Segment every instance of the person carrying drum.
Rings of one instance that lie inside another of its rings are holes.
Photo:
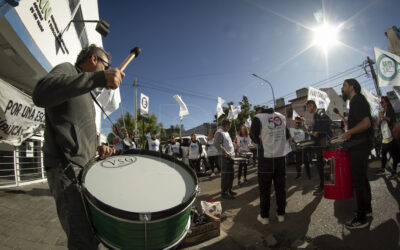
[[[309,150],[307,148],[297,151],[295,151],[296,162],[296,166],[297,174],[296,179],[300,178],[301,176],[301,165],[304,163],[307,175],[309,179],[311,179],[309,155]],[[290,141],[293,143],[299,143],[306,140],[306,134],[303,129],[300,128],[302,121],[300,117],[295,117],[295,127],[289,129],[291,138],[290,137]]]
[[[286,183],[285,157],[291,150],[288,142],[289,136],[289,132],[286,126],[286,117],[270,108],[256,115],[252,122],[250,135],[252,140],[258,144],[259,150],[258,177],[260,196],[260,213],[257,217],[258,221],[263,224],[269,224],[269,216],[271,189],[272,180],[274,183],[277,207],[277,211],[276,215],[279,222],[283,222],[284,220],[286,203]]]
[[[68,63],[59,64],[38,82],[33,92],[32,98],[35,105],[45,108],[46,115],[45,122],[44,164],[50,191],[56,202],[57,213],[62,227],[68,237],[68,249],[98,249],[99,242],[95,237],[85,211],[78,185],[83,168],[97,153],[102,159],[113,154],[115,150],[104,145],[98,147],[95,119],[95,110],[91,91],[97,88],[118,89],[125,74],[117,68],[109,69],[110,55],[103,48],[91,45],[82,50],[78,55],[75,65]]]
[[[228,131],[230,130],[231,126],[231,120],[224,119],[221,123],[221,127],[216,131],[214,141],[214,145],[218,151],[219,155],[218,156],[218,161],[220,165],[221,169],[221,198],[228,199],[234,199],[237,194],[236,192],[232,191],[233,182],[234,178],[234,162],[232,158],[236,155],[235,154],[233,143]]]
[[[167,147],[166,146],[166,151],[165,153],[172,156],[180,158],[182,157],[182,150],[180,146],[180,143],[176,141],[175,137],[172,135],[171,134]]]
[[[160,143],[160,142],[157,138],[156,134],[154,133],[152,133],[151,138],[148,138],[147,143],[145,149],[150,151],[161,152]]]
[[[394,178],[397,176],[396,169],[399,162],[399,157],[400,157],[398,149],[398,141],[392,137],[392,132],[393,128],[396,118],[394,110],[387,96],[382,96],[380,102],[383,109],[379,114],[379,119],[378,124],[380,127],[382,136],[381,153],[382,151],[381,164],[381,168],[377,172],[378,174],[385,173],[386,166],[387,160],[387,153],[389,152],[392,158],[393,163],[392,166],[392,173],[390,178]]]
[[[218,172],[221,172],[221,169],[218,162],[218,150],[215,148],[214,143],[214,136],[213,134],[209,134],[208,136],[208,140],[206,145],[206,149],[208,161],[208,163],[212,172],[211,176],[215,176],[215,168],[217,168]]]
[[[326,113],[324,109],[318,109],[314,100],[308,100],[306,103],[307,111],[313,115],[313,123],[310,129],[312,130],[311,137],[315,143],[313,148],[312,146],[312,152],[316,153],[317,159],[317,168],[320,180],[320,184],[313,194],[316,195],[322,194],[324,189],[323,156],[323,150],[327,145],[328,139],[332,134],[330,128],[331,120]]]
[[[250,148],[252,145],[250,137],[248,128],[244,125],[242,125],[240,132],[236,137],[235,140],[235,149],[238,150],[240,156],[244,155],[242,154],[250,153]],[[241,181],[242,169],[243,171],[244,182],[247,182],[247,167],[248,163],[246,162],[241,161],[239,164],[238,173],[238,186],[242,185],[241,184]],[[248,159],[251,154],[247,155],[243,156]]]
[[[188,158],[189,160],[189,164],[196,172],[198,174],[201,172],[200,167],[200,160],[202,152],[202,147],[201,143],[197,140],[196,136],[197,135],[193,133],[191,136],[191,140],[189,145],[189,149],[187,153]]]
[[[345,224],[348,229],[364,228],[368,226],[367,216],[372,216],[371,195],[371,190],[367,174],[368,166],[368,157],[372,147],[372,140],[373,132],[371,112],[369,103],[361,93],[361,87],[357,80],[353,79],[346,79],[343,84],[342,89],[342,96],[344,101],[350,100],[350,106],[348,120],[348,130],[340,137],[347,142],[350,154],[350,165],[352,178],[352,182],[357,204],[356,216]]]

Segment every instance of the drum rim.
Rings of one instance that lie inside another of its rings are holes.
[[[177,160],[172,156],[158,152],[141,149],[132,149],[126,151],[122,154],[116,154],[119,155],[127,155],[131,154],[136,155],[146,155],[158,157],[171,161],[179,165],[189,172],[195,183],[194,190],[190,196],[188,200],[178,205],[171,208],[155,212],[141,213],[123,210],[109,205],[101,201],[92,195],[86,188],[84,183],[85,177],[90,168],[94,165],[95,160],[90,161],[85,167],[82,177],[82,192],[85,197],[94,205],[99,209],[109,214],[118,218],[135,221],[142,221],[139,216],[145,214],[151,216],[149,222],[151,221],[163,219],[172,215],[178,214],[195,200],[198,192],[198,180],[197,176],[194,171],[194,170],[185,165],[182,161]]]

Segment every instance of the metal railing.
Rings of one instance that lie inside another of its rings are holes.
[[[29,139],[24,142],[18,147],[14,147],[14,151],[0,151],[0,188],[13,187],[25,185],[40,182],[46,181],[46,174],[44,170],[42,147],[44,142],[40,139],[37,140],[33,139]]]

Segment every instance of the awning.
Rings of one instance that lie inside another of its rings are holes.
[[[41,125],[44,126],[45,118],[44,109],[34,105],[31,97],[16,88],[2,79],[0,79],[0,142],[9,144],[15,146],[19,146],[25,140],[35,134]]]

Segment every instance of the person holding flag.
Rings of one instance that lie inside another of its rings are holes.
[[[147,140],[147,145],[146,143],[145,149],[150,151],[161,152],[160,143],[160,142],[157,138],[157,137],[155,133],[152,133],[150,138]]]
[[[165,153],[172,156],[177,157],[182,157],[182,150],[180,146],[180,143],[176,141],[175,137],[172,135],[171,134],[167,147],[166,146],[166,151]]]

